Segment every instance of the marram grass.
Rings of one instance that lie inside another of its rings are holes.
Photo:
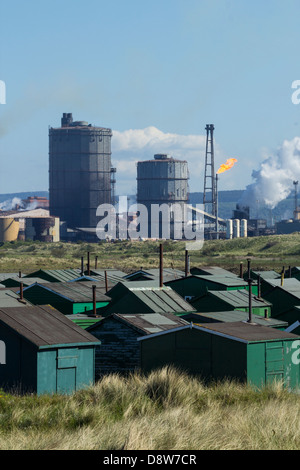
[[[0,392],[0,450],[46,450],[50,449],[67,450],[218,450],[253,450],[260,449],[291,450],[300,448],[300,395],[286,391],[280,384],[258,391],[246,385],[225,381],[219,383],[207,384],[172,368],[164,368],[148,375],[134,374],[126,378],[114,374],[105,377],[94,386],[77,392],[70,396],[59,395],[38,397],[34,395],[19,396]]]

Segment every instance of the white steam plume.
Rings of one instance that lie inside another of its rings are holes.
[[[293,190],[293,181],[300,179],[300,137],[296,137],[290,141],[285,140],[275,155],[267,158],[262,162],[259,170],[252,171],[252,176],[255,180],[252,184],[248,185],[239,203],[243,206],[255,207],[258,201],[272,209],[276,207],[278,203],[286,198]]]

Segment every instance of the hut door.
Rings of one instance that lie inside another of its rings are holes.
[[[280,381],[284,379],[284,351],[282,342],[278,341],[279,342],[274,342],[266,343],[266,384],[270,383],[274,381]]]
[[[57,372],[57,393],[71,393],[75,391],[76,389],[76,369],[75,367],[73,368],[66,368],[58,369]]]
[[[76,391],[76,372],[78,356],[78,348],[67,348],[58,350],[57,359],[57,393],[71,393]]]

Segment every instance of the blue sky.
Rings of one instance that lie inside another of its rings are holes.
[[[300,106],[292,103],[292,82],[299,79],[300,1],[254,0],[153,0],[149,2],[133,0],[48,1],[40,0],[13,0],[1,3],[0,52],[0,79],[6,82],[6,104],[0,106],[0,193],[48,189],[48,126],[59,127],[62,112],[72,112],[75,120],[84,120],[113,130],[112,147],[112,162],[117,168],[117,194],[135,193],[135,161],[153,158],[154,153],[164,151],[189,162],[191,191],[203,191],[204,167],[205,124],[215,124],[216,167],[232,156],[238,160],[234,168],[220,177],[219,189],[243,189],[252,182],[252,170],[258,171],[267,157],[277,155],[285,140],[291,141],[300,135]]]

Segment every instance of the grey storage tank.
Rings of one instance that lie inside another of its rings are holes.
[[[159,236],[154,238],[164,238],[163,227],[164,220],[163,219],[163,214],[159,223],[159,228],[155,227],[155,222],[151,216],[151,206],[155,205],[168,205],[169,207],[180,206],[183,214],[184,207],[188,201],[189,193],[188,181],[189,177],[187,161],[175,159],[167,154],[155,154],[153,160],[141,161],[137,162],[137,203],[146,206],[148,213],[148,221],[149,229],[148,236],[153,237],[153,229],[151,233],[151,228],[154,229],[155,234],[159,233]],[[175,223],[180,223],[180,213],[177,215],[171,212],[170,231],[171,229],[170,238],[174,238],[173,228]],[[165,221],[167,225],[169,221]]]
[[[60,128],[49,128],[49,190],[50,214],[59,218],[71,228],[96,228],[99,219],[96,215],[97,207],[101,204],[106,203],[111,204],[111,142],[112,132],[110,128],[95,127],[85,121],[73,121],[72,113],[63,113]]]

